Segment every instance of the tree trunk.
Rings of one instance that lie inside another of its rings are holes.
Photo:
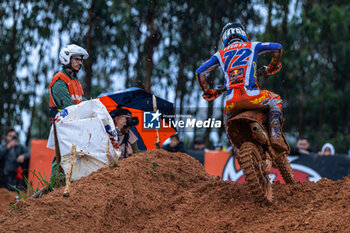
[[[139,40],[135,42],[138,44],[136,45],[137,51],[137,59],[138,57],[135,67],[136,65],[136,86],[142,88],[144,88],[144,68],[143,59],[144,53],[141,47],[140,42]],[[142,34],[140,30],[138,30],[138,38],[140,38]],[[140,28],[140,24],[139,27],[137,28]]]
[[[131,45],[129,40],[128,39],[127,46],[127,52],[126,50],[125,55],[124,62],[126,75],[125,88],[128,88],[132,86],[131,82],[130,78],[131,78],[129,73],[130,63],[128,55],[131,51]]]
[[[13,13],[13,26],[11,30],[11,38],[9,44],[9,60],[8,69],[5,68],[6,73],[4,75],[6,81],[7,79],[7,87],[3,94],[2,98],[4,98],[4,103],[8,103],[5,105],[2,113],[6,123],[5,122],[6,127],[13,127],[16,118],[14,116],[16,113],[16,104],[15,102],[18,98],[17,88],[15,87],[20,85],[17,79],[16,74],[19,52],[17,48],[16,49],[17,35],[18,31],[17,27],[20,10],[16,8],[16,3],[13,3],[12,9]],[[16,84],[17,81],[17,85]]]
[[[158,33],[156,32],[154,23],[156,15],[156,11],[155,9],[157,4],[157,0],[152,0],[150,8],[148,10],[146,17],[147,28],[149,33],[148,37],[147,37],[145,42],[146,60],[145,65],[146,63],[145,72],[144,87],[146,91],[150,92],[151,84],[151,79],[154,66],[153,57],[154,51],[154,47],[156,46],[158,38],[159,38]]]
[[[182,115],[183,113],[184,99],[186,92],[187,94],[186,87],[186,82],[185,80],[186,76],[184,74],[184,66],[180,63],[180,66],[178,75],[177,88],[177,92],[181,93],[180,94],[179,107],[179,114]],[[182,59],[180,59],[180,61],[181,63]]]
[[[196,103],[198,103],[196,106],[195,111],[193,115],[200,111],[200,106],[199,104],[202,97],[201,96],[201,92],[197,92],[196,101]],[[198,134],[197,131],[197,127],[194,127],[194,133],[193,140],[195,140],[196,139]]]
[[[284,2],[283,7],[284,12],[283,19],[282,29],[284,38],[285,41],[288,35],[288,23],[289,7],[289,1],[285,1],[287,2]]]
[[[89,25],[88,31],[86,37],[86,49],[89,54],[89,58],[85,60],[85,77],[84,96],[87,98],[89,98],[91,94],[92,84],[92,57],[91,59],[92,53],[93,34],[94,26],[94,16],[95,0],[91,0],[90,5],[90,7],[88,11],[89,18],[88,19],[88,27]]]
[[[300,97],[299,114],[299,135],[303,135],[304,133],[304,116],[305,98],[305,90],[303,78],[301,78],[300,87],[301,85],[300,91],[301,89]],[[306,77],[305,71],[302,68],[301,71],[301,77]]]
[[[272,19],[271,21],[272,13],[272,2],[270,1],[268,1],[268,13],[267,20],[266,31],[269,32],[271,31],[272,27]]]
[[[30,125],[28,127],[26,139],[25,145],[28,147],[31,139],[31,132],[35,114],[36,112],[36,101],[35,103],[36,96],[36,92],[37,84],[39,83],[38,74],[39,76],[38,72],[35,76],[35,79],[33,89],[33,95],[32,97],[33,101],[33,105],[31,110],[31,114]],[[42,58],[39,59],[39,65],[42,60]]]
[[[215,25],[216,18],[215,11],[214,12],[215,7],[213,4],[210,9],[211,10],[210,21],[210,34],[209,38],[216,38]],[[212,129],[213,128],[209,127],[205,129],[205,134],[204,138],[206,145],[209,145],[210,141],[210,134]],[[214,101],[210,101],[209,103],[208,101],[208,106],[207,119],[212,118],[213,112]],[[215,79],[214,72],[213,70],[212,73],[209,74],[210,79],[208,80],[213,80],[214,85],[215,84],[214,79]],[[210,48],[211,48],[215,47],[216,43],[214,39],[214,44],[210,44]]]

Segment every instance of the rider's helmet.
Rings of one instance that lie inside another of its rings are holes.
[[[71,56],[82,56],[83,59],[87,59],[89,56],[89,55],[86,50],[74,44],[70,44],[65,47],[60,51],[59,56],[60,63],[66,66],[70,65],[70,60]]]
[[[249,36],[244,26],[240,23],[227,23],[223,28],[221,34],[221,43],[223,43],[224,47],[228,46],[230,44],[235,41],[239,41],[248,42],[249,40]]]

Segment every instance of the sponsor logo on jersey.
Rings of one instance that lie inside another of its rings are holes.
[[[244,73],[244,68],[238,68],[240,69],[235,69],[231,71],[229,71],[229,80],[231,85],[239,83],[241,83],[238,79],[242,79],[241,80],[243,83]]]
[[[230,85],[234,85],[243,83],[243,79],[237,79],[232,81],[231,80]]]

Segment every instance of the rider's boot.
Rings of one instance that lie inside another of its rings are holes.
[[[286,144],[282,135],[282,119],[283,121],[282,113],[278,111],[271,111],[269,115],[269,120],[270,138],[271,146],[280,153],[289,151],[289,146]]]

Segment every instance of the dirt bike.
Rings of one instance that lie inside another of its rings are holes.
[[[236,148],[236,153],[238,162],[243,172],[245,180],[249,187],[250,191],[257,201],[269,204],[273,202],[273,195],[272,188],[269,176],[270,170],[272,166],[276,167],[280,172],[283,178],[286,183],[294,183],[296,182],[289,162],[287,156],[290,152],[290,148],[283,134],[282,135],[285,144],[288,149],[287,151],[280,152],[274,149],[271,145],[269,135],[269,128],[268,123],[269,107],[252,110],[245,110],[234,116],[227,121],[228,132],[228,136]],[[266,68],[263,67],[258,70],[257,75],[259,77],[266,75]],[[223,87],[218,87],[216,90],[218,94],[227,90]]]

